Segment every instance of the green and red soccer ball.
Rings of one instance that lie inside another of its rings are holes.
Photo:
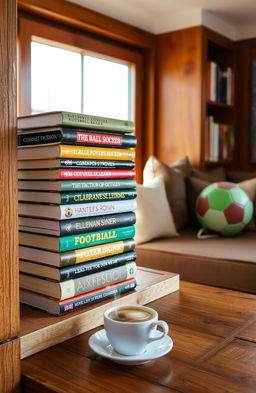
[[[226,182],[217,182],[205,187],[197,199],[196,206],[196,215],[201,225],[205,228],[225,236],[232,236],[242,231],[252,218],[253,212],[253,205],[248,196],[237,184]]]

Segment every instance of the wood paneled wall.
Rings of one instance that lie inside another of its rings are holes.
[[[202,112],[201,108],[202,102],[202,47],[203,43],[202,34],[202,27],[199,26],[159,35],[157,41],[157,64],[156,111],[156,134],[155,138],[157,156],[168,164],[188,154],[192,164],[199,166],[200,149]]]
[[[19,384],[19,341],[17,337],[19,333],[19,312],[18,289],[18,262],[17,255],[18,245],[17,212],[16,169],[16,91],[16,14],[16,0],[1,0],[0,25],[0,141],[0,158],[1,162],[0,171],[0,245],[1,249],[0,256],[0,264],[1,268],[0,281],[0,368],[0,387],[1,393],[18,392]]]
[[[237,126],[236,131],[236,144],[235,148],[236,158],[235,164],[237,169],[244,170],[256,170],[256,164],[252,164],[250,159],[251,153],[250,149],[251,147],[251,118],[252,114],[251,109],[252,83],[252,69],[251,67],[252,59],[256,59],[256,38],[235,43],[236,51],[236,80],[235,88],[236,96],[236,122]]]

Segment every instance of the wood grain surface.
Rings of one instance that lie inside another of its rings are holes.
[[[17,256],[18,248],[17,203],[17,194],[16,185],[17,181],[16,166],[16,96],[16,0],[1,0],[0,25],[0,113],[0,159],[1,163],[0,172],[0,242],[1,246],[0,261],[1,268],[0,283],[0,342],[11,338],[18,335],[19,325],[18,275],[18,260]]]
[[[136,289],[114,298],[85,307],[71,313],[68,313],[58,317],[50,315],[45,312],[23,305],[21,308],[21,329],[20,333],[21,339],[21,358],[24,358],[56,344],[64,341],[96,327],[103,323],[103,313],[108,307],[120,304],[145,304],[179,289],[179,275],[145,268],[138,268],[138,273],[136,277],[137,283]]]
[[[0,357],[1,361],[0,372],[0,389],[1,393],[18,393],[20,390],[20,363],[19,359],[20,345],[19,339],[15,339],[11,341],[6,342],[0,345]]]
[[[124,366],[113,363],[95,354],[88,346],[88,339],[97,329],[83,334],[22,361],[23,392],[60,392],[65,393],[89,391],[95,393],[103,392],[165,393],[169,392],[192,393],[254,393],[256,384],[255,366],[256,362],[256,343],[250,340],[238,338],[242,333],[255,325],[256,304],[254,295],[185,282],[181,282],[181,287],[179,291],[154,301],[150,305],[158,311],[160,318],[168,322],[170,329],[170,335],[174,342],[174,348],[170,353],[163,357],[141,366]]]

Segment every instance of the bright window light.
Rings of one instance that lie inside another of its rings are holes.
[[[131,65],[86,54],[84,51],[76,51],[66,49],[38,41],[32,41],[31,46],[31,105],[32,113],[63,110],[100,116],[117,118],[127,120],[133,120],[134,116],[132,108],[134,100],[134,88],[131,76]]]
[[[76,112],[80,112],[81,106],[81,54],[77,52],[33,41],[32,40],[31,47],[31,101],[32,113],[59,110],[64,110]]]
[[[129,66],[127,65],[91,56],[85,55],[84,58],[84,105],[83,109],[84,113],[95,115],[117,118],[126,120],[129,119]]]

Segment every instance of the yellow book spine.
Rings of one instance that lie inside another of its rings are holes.
[[[60,145],[60,157],[67,158],[75,158],[98,159],[121,160],[135,160],[135,149],[130,148],[130,149],[103,148],[101,148],[84,146]]]
[[[105,244],[97,246],[87,248],[75,251],[76,255],[76,263],[79,263],[88,261],[113,255],[118,254],[124,252],[124,243],[123,241],[119,241],[111,244]]]

